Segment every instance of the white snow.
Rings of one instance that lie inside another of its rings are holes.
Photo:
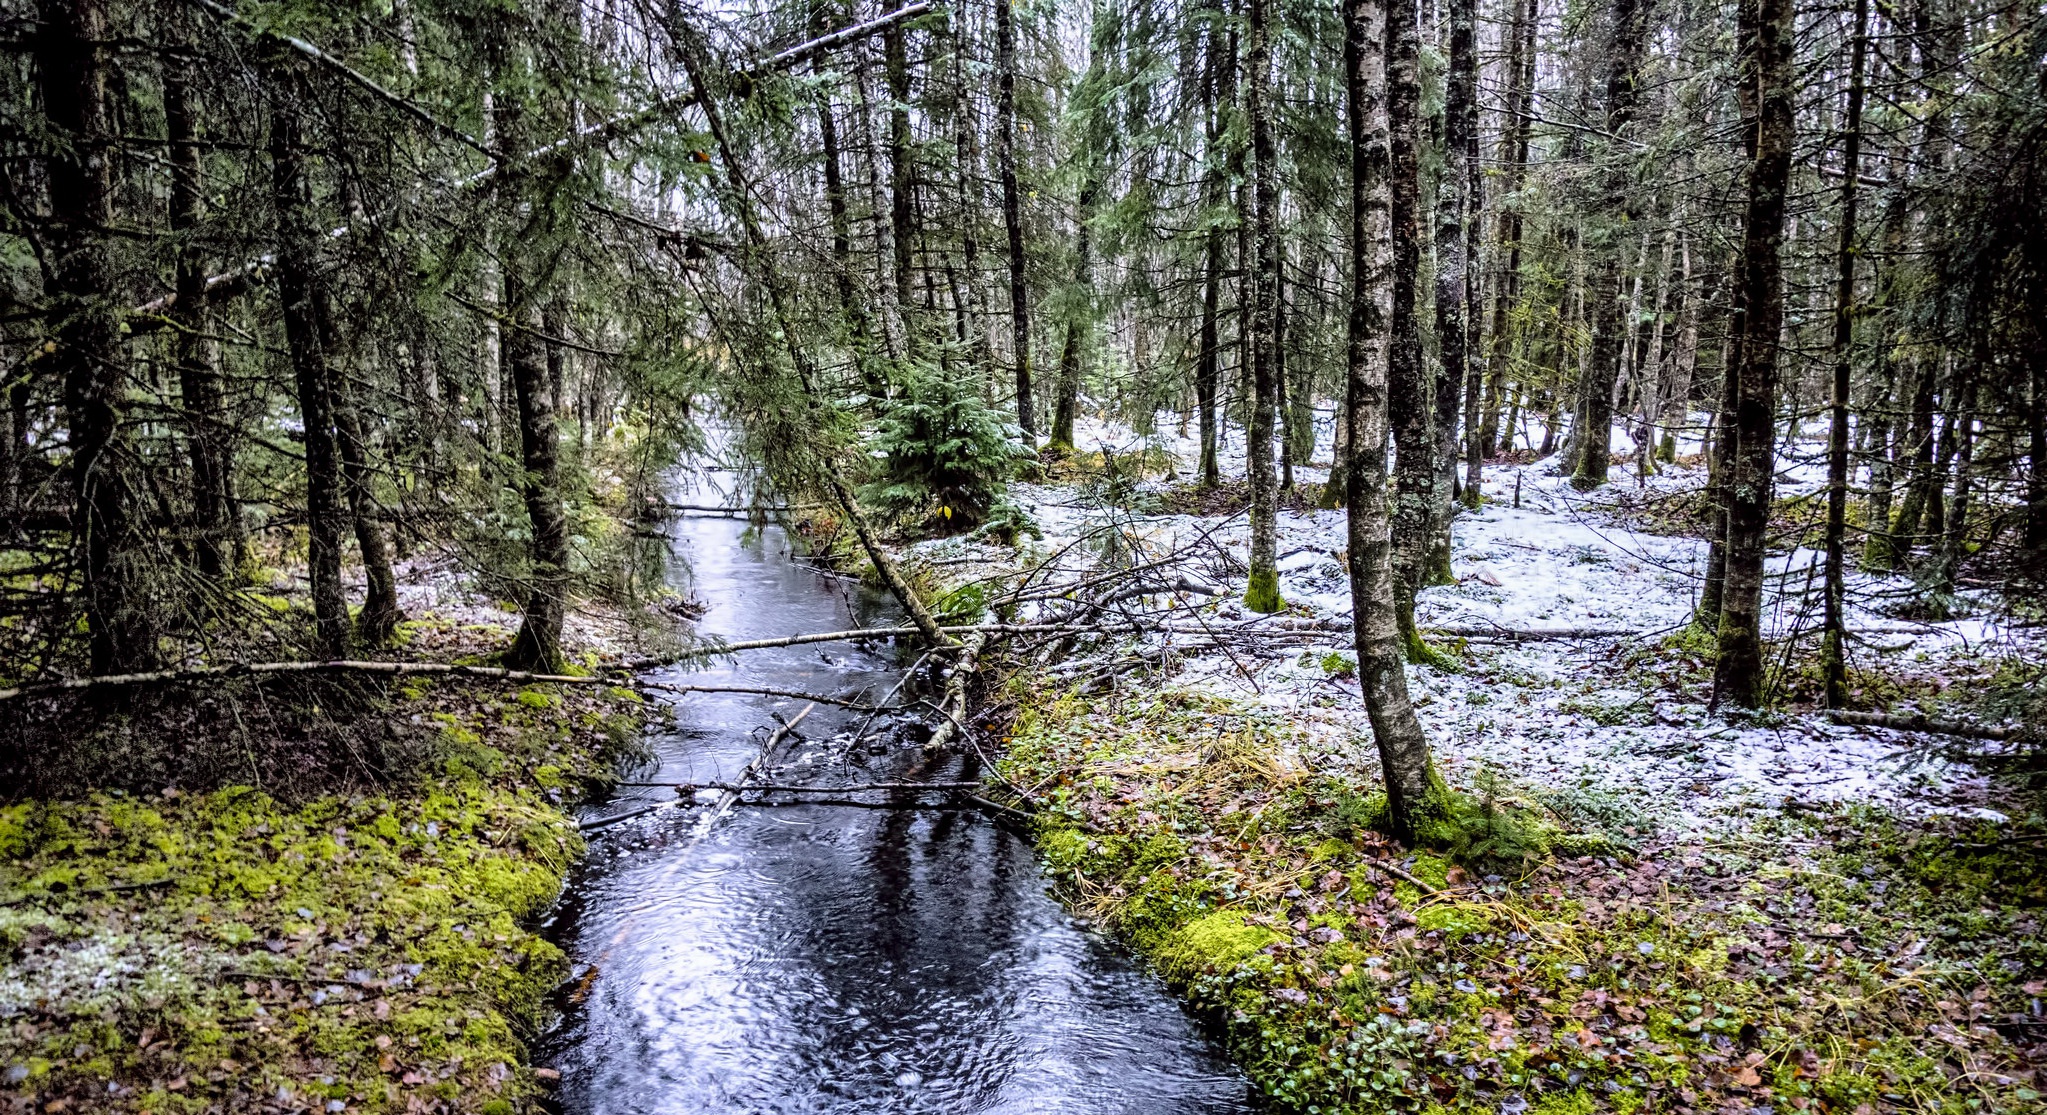
[[[1459,514],[1453,524],[1453,585],[1425,589],[1416,602],[1421,625],[1520,629],[1627,629],[1626,637],[1471,646],[1463,669],[1409,668],[1409,683],[1448,779],[1467,784],[1486,766],[1560,809],[1598,808],[1660,828],[1705,829],[1747,810],[1801,802],[1872,802],[1902,811],[1940,810],[1996,817],[1997,789],[1972,767],[1943,761],[1898,732],[1837,726],[1814,714],[1787,715],[1760,726],[1707,713],[1698,676],[1668,678],[1673,655],[1642,653],[1688,624],[1703,577],[1707,546],[1697,538],[1648,533],[1625,524],[1615,510],[1620,503],[1678,495],[1704,483],[1700,471],[1668,466],[1638,487],[1632,469],[1616,468],[1612,485],[1589,494],[1573,490],[1554,457],[1527,465],[1493,465],[1485,471],[1483,509]],[[1018,484],[1013,493],[1046,530],[1033,560],[1052,558],[1068,573],[1084,568],[1111,527],[1155,556],[1202,540],[1194,563],[1232,594],[1206,602],[1189,597],[1182,615],[1238,621],[1249,535],[1246,519],[1134,514],[1086,507],[1071,487]],[[1321,660],[1350,649],[1348,632],[1330,632],[1324,641],[1281,643],[1279,658],[1193,650],[1173,681],[1287,710],[1300,720],[1314,749],[1370,772],[1370,731],[1355,682],[1329,678]],[[1850,657],[1890,671],[1934,669],[1953,654],[2040,652],[2036,632],[2000,622],[1996,599],[1982,593],[1968,601],[1974,616],[1942,624],[1900,620],[1879,610],[1911,589],[1909,578],[1854,572],[1848,581],[1849,626],[1862,634]],[[1281,592],[1298,614],[1347,618],[1350,608],[1342,511],[1280,514]],[[1818,553],[1800,548],[1771,556],[1765,576],[1766,633],[1773,639],[1819,626]],[[1177,437],[1177,418],[1163,413],[1152,437],[1092,418],[1077,424],[1077,447],[1128,453],[1149,444],[1172,451],[1180,479],[1191,478],[1198,463],[1198,431]],[[1229,426],[1223,438],[1223,474],[1243,476],[1242,429]],[[1813,491],[1823,471],[1786,459],[1786,489]],[[1319,420],[1318,456],[1328,459],[1331,415]],[[1320,484],[1325,470],[1297,467],[1297,482]],[[1160,633],[1145,638],[1152,646],[1191,638]],[[1816,638],[1793,643],[1799,654],[1817,654]],[[1524,436],[1540,442],[1539,417]]]

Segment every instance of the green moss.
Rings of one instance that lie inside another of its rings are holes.
[[[1189,923],[1174,933],[1155,956],[1161,970],[1170,978],[1186,980],[1205,973],[1226,973],[1260,953],[1265,948],[1285,938],[1264,926],[1246,923],[1243,912],[1225,909],[1216,911]]]
[[[559,706],[561,699],[555,694],[533,686],[519,690],[515,697],[519,704],[531,709],[540,710],[549,710]]]
[[[1581,1088],[1544,1096],[1532,1108],[1533,1115],[1593,1115],[1598,1109],[1598,1103],[1590,1091]]]
[[[1,1087],[41,1107],[67,1096],[72,1109],[192,1113],[254,1106],[251,1095],[343,1100],[351,1111],[402,1113],[414,1099],[442,1097],[453,1112],[528,1110],[538,1086],[524,1070],[524,1037],[540,1025],[545,998],[566,973],[565,957],[529,925],[553,899],[583,846],[569,817],[525,780],[511,754],[535,747],[552,756],[565,783],[596,772],[609,742],[599,730],[548,727],[561,706],[522,696],[497,706],[480,701],[441,715],[441,738],[471,752],[433,782],[288,805],[247,787],[142,799],[112,795],[0,807],[0,964],[10,963],[23,942],[93,939],[95,960],[47,961],[35,977],[50,995],[33,1026],[0,1028],[0,1065],[23,1069]],[[592,694],[562,700],[586,718]],[[623,727],[607,712],[593,719]]]
[[[1495,929],[1495,913],[1484,905],[1469,903],[1446,903],[1423,908],[1416,913],[1416,927],[1423,931],[1439,931],[1454,939]]]
[[[1254,569],[1250,574],[1244,601],[1246,608],[1253,612],[1268,614],[1282,610],[1285,606],[1278,589],[1278,579],[1276,570],[1266,569],[1262,570]]]

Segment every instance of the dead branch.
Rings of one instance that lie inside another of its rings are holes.
[[[59,679],[29,683],[0,690],[0,701],[22,696],[100,688],[179,683],[247,676],[330,673],[361,673],[388,676],[453,676],[502,681],[586,685],[621,685],[623,680],[614,676],[545,674],[495,667],[437,663],[370,661],[362,660],[331,660],[323,661],[240,663],[188,669]]]
[[[1845,725],[1879,727],[1899,731],[1929,733],[1998,741],[2008,741],[2022,738],[2026,734],[2023,728],[1990,726],[1928,717],[1923,715],[1898,715],[1882,713],[1835,710],[1828,713],[1833,722]]]
[[[854,784],[837,786],[718,782],[664,782],[620,781],[613,785],[641,788],[672,788],[683,794],[704,790],[805,793],[842,793],[890,791],[956,791],[977,789],[982,785],[977,782],[889,782]]]
[[[978,667],[979,654],[988,639],[987,632],[976,632],[967,639],[959,659],[947,682],[944,697],[937,708],[945,720],[935,728],[925,746],[926,750],[934,752],[943,749],[955,734],[964,734],[960,718],[966,715],[967,685]]]
[[[698,838],[716,821],[729,813],[739,796],[738,788],[748,782],[764,768],[783,739],[814,709],[815,705],[807,705],[794,716],[780,723],[751,762],[741,771],[734,789],[725,791],[723,797],[699,823]],[[678,804],[684,799],[679,798],[603,818],[579,823],[578,828],[581,832],[595,831]]]

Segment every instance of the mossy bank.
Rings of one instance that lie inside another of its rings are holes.
[[[1534,787],[1470,786],[1480,817],[1457,856],[1409,852],[1374,832],[1370,747],[1258,708],[1191,692],[1148,691],[1118,701],[1067,696],[1046,703],[1044,685],[1018,678],[1020,702],[1000,774],[1045,803],[1037,838],[1070,906],[1125,939],[1220,1029],[1232,1053],[1280,1112],[1493,1112],[1586,1115],[1601,1111],[2038,1112],[2047,1034],[2039,1007],[2047,961],[2039,919],[2047,894],[2036,841],[1960,819],[1916,819],[1908,828],[1877,812],[1847,808],[1762,820],[1740,840],[1661,840],[1641,831],[1560,833],[1567,797]]]
[[[561,952],[534,932],[531,920],[554,900],[583,846],[564,808],[636,738],[643,706],[632,691],[591,687],[514,689],[460,680],[394,686],[370,713],[417,739],[405,774],[285,802],[250,786],[163,793],[104,792],[0,806],[0,1110],[28,1112],[471,1112],[500,1115],[532,1110],[547,1081],[525,1062],[525,1042],[566,970]]]

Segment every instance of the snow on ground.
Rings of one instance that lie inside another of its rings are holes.
[[[1870,802],[1903,811],[1962,811],[1997,817],[1998,790],[1971,767],[1942,761],[1897,732],[1837,726],[1814,714],[1735,722],[1705,710],[1701,672],[1672,655],[1641,653],[1688,623],[1702,578],[1707,548],[1700,539],[1647,533],[1625,524],[1614,504],[1641,495],[1618,466],[1614,486],[1590,494],[1572,490],[1555,457],[1527,465],[1495,465],[1485,472],[1483,509],[1458,515],[1453,526],[1453,585],[1423,590],[1416,606],[1422,626],[1627,629],[1631,636],[1471,646],[1462,669],[1411,668],[1409,683],[1448,779],[1467,786],[1486,767],[1562,810],[1666,828],[1703,832],[1748,810],[1804,802]],[[1287,643],[1273,658],[1195,650],[1175,681],[1288,711],[1318,746],[1371,769],[1370,731],[1355,682],[1331,677],[1323,660],[1350,652],[1347,633],[1332,632],[1325,641]],[[1863,634],[1851,654],[1887,672],[1935,669],[1950,656],[1994,650],[2040,652],[2036,633],[2000,625],[1992,598],[1974,599],[1975,617],[1939,624],[1898,620],[1877,607],[1910,587],[1908,578],[1855,573],[1849,586],[1851,628]],[[1086,532],[1115,520],[1159,554],[1207,536],[1241,563],[1248,553],[1246,520],[1126,514],[1088,508],[1071,487],[1017,484],[1015,494],[1046,530],[1040,553],[1079,563]],[[1349,616],[1342,511],[1280,515],[1281,593],[1294,608],[1320,618]],[[1818,626],[1818,553],[1802,548],[1770,557],[1766,586],[1767,626],[1773,638]],[[1149,443],[1173,451],[1181,479],[1192,476],[1199,444],[1165,415],[1150,438],[1096,419],[1079,424],[1077,446],[1130,452]],[[1211,578],[1234,577],[1231,595],[1189,608],[1223,621],[1256,619],[1241,609],[1242,571],[1210,560]],[[1652,494],[1679,494],[1704,482],[1699,471],[1668,467],[1646,483]],[[1242,431],[1224,434],[1225,474],[1243,475]],[[1785,462],[1798,485],[1810,485],[1807,465]],[[1320,483],[1324,470],[1302,468],[1300,483]],[[1799,654],[1817,654],[1816,639],[1795,643]],[[1326,455],[1330,437],[1324,415],[1320,449]],[[1152,643],[1190,638],[1159,633]]]

